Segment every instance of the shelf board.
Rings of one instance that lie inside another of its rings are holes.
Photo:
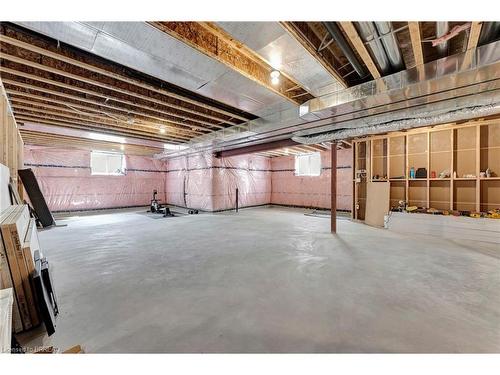
[[[452,179],[450,178],[429,178],[430,181],[449,181]]]
[[[406,180],[406,178],[390,178],[389,181],[401,182],[405,182]]]
[[[495,149],[500,149],[500,146],[490,146],[488,147],[483,147],[479,148],[482,150]]]
[[[426,155],[427,153],[427,151],[423,152],[415,153],[408,153],[408,156],[422,155]]]
[[[500,177],[487,177],[483,178],[480,178],[481,181],[496,180],[500,180]]]
[[[458,181],[476,181],[477,178],[473,177],[475,178],[463,178],[455,177],[457,178],[453,178],[453,180]]]
[[[450,153],[453,151],[451,150],[443,150],[441,151],[431,151],[431,154],[442,153]]]
[[[455,149],[456,152],[467,151],[476,151],[476,148],[469,148],[465,149]]]

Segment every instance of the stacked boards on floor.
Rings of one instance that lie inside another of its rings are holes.
[[[27,205],[12,205],[0,213],[0,231],[1,235],[0,248],[0,289],[7,288],[14,288],[14,299],[12,315],[12,329],[15,333],[27,330],[38,325],[45,320],[45,314],[40,315],[45,299],[34,281],[37,274],[35,254],[41,262],[38,266],[40,274],[44,266],[41,260],[37,229],[35,219],[31,218]],[[48,263],[45,267],[48,273]]]

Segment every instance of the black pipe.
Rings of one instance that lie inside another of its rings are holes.
[[[323,24],[340,49],[341,49],[344,55],[360,77],[366,77],[366,71],[360,63],[346,40],[343,35],[342,32],[335,22],[323,22]]]
[[[236,189],[236,212],[238,212],[239,198],[239,192],[237,187]]]

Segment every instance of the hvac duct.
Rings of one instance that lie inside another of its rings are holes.
[[[439,38],[448,33],[449,29],[449,23],[447,22],[436,22],[436,38]],[[438,57],[443,57],[447,55],[448,46],[448,42],[447,40],[437,45],[436,48],[438,52]]]
[[[484,22],[482,26],[480,37],[478,44],[481,46],[488,43],[495,41],[500,38],[500,22]]]
[[[378,35],[374,25],[372,22],[357,22],[357,29],[363,41],[368,44],[368,46],[376,63],[381,71],[382,75],[387,75],[390,71],[390,64],[381,41],[378,37]]]
[[[402,56],[400,51],[398,45],[396,38],[393,32],[392,26],[390,22],[375,22],[375,26],[379,34],[386,53],[389,60],[390,64],[395,71],[399,71],[404,69],[404,64]]]
[[[345,39],[341,31],[335,22],[323,22],[323,24],[331,36],[342,51],[345,56],[349,62],[353,67],[359,76],[362,77],[366,76],[366,72],[362,65],[361,65]]]
[[[345,129],[309,136],[296,136],[292,137],[293,141],[303,144],[315,144],[323,142],[335,141],[339,140],[368,135],[372,135],[389,132],[398,131],[437,124],[448,123],[497,114],[500,109],[500,102],[495,104],[464,108],[456,110],[424,116],[419,115],[415,117],[391,121],[384,123],[354,128]]]

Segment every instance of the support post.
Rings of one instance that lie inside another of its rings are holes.
[[[239,204],[239,191],[237,187],[236,189],[236,212],[238,212]]]
[[[331,233],[336,233],[336,210],[337,204],[336,200],[337,194],[337,143],[332,141],[331,148]]]

